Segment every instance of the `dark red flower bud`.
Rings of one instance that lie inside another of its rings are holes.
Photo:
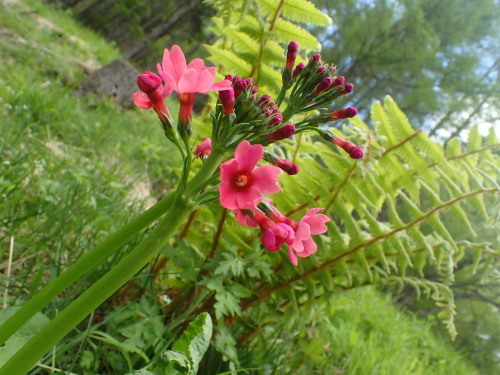
[[[272,133],[267,136],[267,138],[274,140],[272,141],[277,141],[289,138],[294,134],[296,130],[295,125],[291,124],[286,124]]]
[[[333,75],[335,73],[337,69],[335,66],[331,66],[329,69],[329,73]]]
[[[275,126],[281,124],[281,123],[283,119],[283,115],[282,114],[278,112],[279,113],[275,113],[271,120],[268,124],[270,126]]]
[[[321,58],[321,54],[317,53],[318,54],[313,54],[310,61],[312,62],[316,62],[320,60]]]
[[[225,79],[231,81],[233,81],[233,76],[229,74],[227,75],[225,75]]]
[[[361,147],[354,144],[339,137],[328,131],[323,131],[321,134],[323,138],[342,148],[342,149],[348,153],[351,158],[355,159],[359,159],[364,157],[364,153]]]
[[[292,74],[292,78],[294,78],[301,73],[304,68],[305,68],[305,64],[303,63],[299,63],[295,68]]]
[[[321,93],[328,89],[332,84],[333,81],[331,77],[326,77],[320,82],[316,88],[314,94],[313,92],[313,96],[316,96]]]
[[[252,89],[252,94],[256,94],[258,91],[259,90],[257,86],[253,86]]]
[[[264,96],[263,94],[257,102],[257,106],[258,105],[262,108],[266,106],[269,102],[271,98],[270,95],[265,94]]]
[[[336,78],[333,83],[333,86],[339,86],[344,84],[345,82],[345,78],[342,76],[340,76]]]
[[[293,41],[288,45],[286,63],[286,70],[291,71],[292,71],[296,59],[298,48],[299,46],[297,42]]]
[[[247,87],[248,87],[252,86],[254,81],[253,78],[250,77],[246,79],[245,82],[247,83]]]
[[[222,105],[223,113],[226,115],[232,114],[234,110],[235,98],[235,93],[234,89],[230,88],[232,89],[221,91],[219,91],[219,97]]]
[[[234,78],[234,83],[233,85],[234,89],[234,93],[235,97],[237,97],[247,88],[247,84],[242,78],[238,76]]]
[[[364,157],[364,153],[361,147],[360,146],[356,146],[352,148],[351,148],[349,152],[350,157],[354,159],[359,159]]]
[[[355,117],[358,113],[358,112],[357,108],[353,107],[349,107],[346,109],[342,109],[331,113],[328,120],[331,121],[342,119]]]
[[[322,65],[318,67],[316,71],[317,74],[320,75],[324,74],[326,71],[326,67]]]
[[[162,83],[162,79],[157,75],[149,71],[146,72],[142,74],[140,74],[137,78],[137,83],[140,90],[147,94],[149,94],[156,90],[161,84]]]
[[[355,86],[351,83],[349,83],[345,85],[343,90],[342,90],[340,94],[344,95],[345,94],[351,93],[353,91],[354,87]]]
[[[265,109],[262,113],[264,114],[266,118],[271,116],[274,113],[269,109]]]

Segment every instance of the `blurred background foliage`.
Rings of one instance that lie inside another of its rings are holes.
[[[363,111],[356,119],[336,126],[352,141],[362,145],[368,156],[355,162],[315,137],[300,137],[274,150],[282,156],[292,158],[302,167],[298,176],[282,176],[283,192],[274,199],[279,208],[296,219],[309,207],[323,207],[333,219],[328,234],[319,238],[320,251],[294,268],[287,263],[286,255],[264,252],[254,230],[237,226],[231,215],[214,203],[194,213],[172,244],[150,265],[60,343],[31,373],[47,373],[51,367],[74,373],[125,373],[142,368],[146,371],[178,371],[161,365],[166,351],[200,312],[209,312],[215,322],[212,342],[200,366],[199,374],[223,373],[238,369],[251,373],[456,374],[495,373],[499,370],[498,269],[498,140],[493,128],[482,130],[498,118],[498,2],[482,0],[480,6],[466,1],[318,1],[313,4],[304,0],[190,1],[60,1],[50,6],[39,0],[25,0],[0,3],[0,110],[2,134],[0,145],[0,235],[1,269],[7,270],[9,246],[13,237],[14,257],[11,276],[0,281],[7,291],[3,306],[21,304],[93,245],[170,190],[178,177],[180,162],[170,145],[159,141],[153,113],[121,110],[109,98],[81,97],[73,92],[85,77],[82,67],[95,69],[123,55],[145,70],[153,70],[164,48],[178,43],[194,57],[206,56],[218,65],[218,72],[253,76],[264,94],[278,91],[285,46],[292,39],[301,44],[301,59],[321,48],[325,61],[333,61],[347,80],[356,83],[355,94],[335,108],[354,104]],[[126,246],[101,269],[73,286],[31,323],[35,331],[118,260]],[[208,121],[197,121],[195,140],[210,134]],[[30,334],[29,329],[16,337],[19,346]],[[16,307],[9,307],[0,314],[1,320]],[[166,105],[175,110],[177,104],[171,99]],[[87,28],[101,33],[111,44]],[[0,363],[10,354],[3,350]]]

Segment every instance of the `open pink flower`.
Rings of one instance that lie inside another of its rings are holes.
[[[166,116],[170,116],[169,112],[163,100],[170,95],[173,90],[167,86],[162,85],[161,78],[152,72],[146,72],[139,75],[137,79],[138,86],[143,92],[138,91],[133,94],[132,97],[136,106],[142,109],[148,109],[153,108],[162,122],[166,122]]]
[[[181,122],[186,124],[192,120],[192,109],[196,93],[201,93],[205,94],[209,91],[216,91],[227,90],[231,88],[232,82],[228,80],[224,80],[219,82],[214,82],[216,72],[214,67],[205,67],[203,59],[193,59],[188,65],[186,62],[185,55],[179,46],[175,45],[169,50],[165,49],[161,65],[157,63],[158,72],[165,82],[167,86],[178,93],[181,104],[179,117]]]
[[[297,257],[306,257],[316,252],[317,246],[311,236],[323,233],[327,231],[325,223],[331,220],[325,215],[316,213],[323,209],[321,208],[314,208],[307,211],[303,218],[300,221],[293,229],[295,230],[295,235],[293,243],[288,246],[288,253],[290,260],[294,265],[298,265],[298,261]]]
[[[281,189],[277,183],[277,179],[281,171],[278,167],[267,165],[254,168],[265,152],[262,145],[251,145],[246,139],[238,145],[235,151],[235,157],[220,165],[222,183],[219,187],[221,204],[224,208],[231,209],[255,209],[258,202],[264,199],[261,193],[270,194],[276,193]]]
[[[204,139],[204,141],[199,145],[198,145],[194,152],[195,157],[204,158],[209,156],[212,150],[211,143],[211,139],[208,137]]]

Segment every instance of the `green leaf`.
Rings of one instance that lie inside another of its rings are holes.
[[[286,44],[293,40],[297,41],[305,49],[317,51],[321,50],[321,45],[317,39],[310,33],[305,29],[283,19],[278,19],[275,25],[276,37],[279,42]]]
[[[188,371],[184,374],[193,375],[197,373],[199,364],[209,345],[211,339],[213,328],[211,317],[208,313],[201,313],[194,321],[190,323],[188,327],[179,339],[175,344],[172,350],[168,350],[162,354],[163,359],[169,362],[174,363],[179,367]]]

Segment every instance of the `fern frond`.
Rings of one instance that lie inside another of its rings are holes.
[[[284,44],[286,44],[293,40],[297,41],[303,48],[316,51],[321,51],[321,45],[316,37],[315,37],[305,29],[283,19],[278,19],[276,22],[274,31],[276,32],[275,36],[278,41]]]
[[[205,45],[205,47],[210,54],[209,58],[212,62],[223,65],[227,74],[238,75],[245,77],[249,76],[251,71],[251,65],[247,62],[239,57],[233,52],[216,47],[215,46]]]

